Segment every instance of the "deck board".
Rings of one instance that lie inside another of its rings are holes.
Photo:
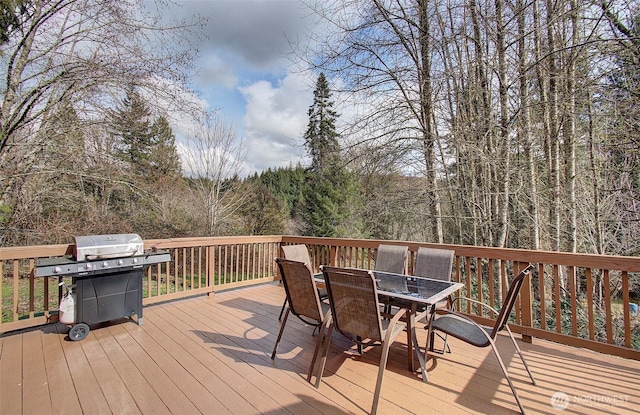
[[[291,315],[274,361],[269,358],[280,326],[277,319],[284,296],[283,288],[276,284],[265,284],[145,307],[144,326],[127,319],[93,328],[87,338],[79,342],[68,341],[66,326],[56,324],[3,335],[0,339],[0,414],[91,414],[116,413],[161,415],[168,414],[293,414],[298,415],[341,414],[367,414],[370,409],[380,353],[379,348],[372,348],[360,356],[345,338],[333,338],[321,387],[317,389],[305,381],[316,338],[309,327]],[[640,362],[538,340],[529,345],[518,340],[538,384],[533,386],[507,338],[499,335],[498,345],[527,412],[535,414],[633,414],[640,408]],[[392,346],[379,405],[379,414],[515,414],[519,412],[510,390],[490,349],[474,349],[454,339],[450,341],[453,352],[428,363],[429,383],[424,383],[417,374],[407,371],[406,338],[401,335],[398,342]],[[571,400],[563,412],[552,407],[551,399],[556,392],[565,392]],[[424,345],[426,332],[419,329],[420,344]]]

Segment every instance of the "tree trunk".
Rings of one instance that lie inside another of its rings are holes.
[[[569,219],[566,244],[565,250],[569,252],[577,252],[577,217],[576,194],[576,139],[575,135],[576,93],[575,89],[576,81],[576,65],[578,46],[578,6],[575,0],[571,0],[570,4],[571,10],[570,17],[571,31],[571,46],[568,53],[567,71],[566,80],[566,95],[564,100],[566,107],[564,114],[563,131],[565,151],[565,184],[566,188],[565,192],[568,200],[568,215]]]
[[[431,75],[431,61],[430,26],[428,12],[428,0],[418,0],[420,33],[419,45],[420,49],[420,58],[418,79],[420,84],[420,112],[423,140],[423,152],[425,161],[426,175],[428,202],[432,219],[432,239],[439,243],[444,243],[440,200],[438,188],[437,167],[434,147],[435,137],[433,123],[433,109]]]
[[[551,241],[552,249],[557,251],[561,249],[560,226],[560,192],[561,188],[560,177],[560,146],[558,120],[558,78],[556,58],[557,48],[556,36],[554,32],[554,23],[557,17],[554,6],[556,2],[552,0],[546,0],[547,14],[547,34],[548,50],[547,59],[549,71],[548,74],[548,83],[549,93],[548,97],[549,125],[548,147],[549,161],[549,179],[551,194],[551,198],[549,206],[549,222],[551,225]]]
[[[532,248],[536,250],[540,249],[540,244],[537,196],[537,173],[532,145],[531,132],[531,116],[529,94],[529,79],[527,67],[528,65],[527,60],[528,52],[525,41],[527,29],[525,26],[525,10],[523,0],[517,0],[516,4],[518,19],[518,62],[519,86],[520,111],[521,115],[519,118],[519,142],[524,146],[524,155],[526,166],[525,182],[526,186],[524,198],[526,199],[528,215],[530,219],[529,239],[529,243]]]
[[[511,145],[509,137],[508,96],[506,58],[505,33],[503,14],[503,5],[501,0],[495,0],[496,16],[496,34],[498,61],[499,94],[500,112],[500,123],[499,127],[500,133],[500,156],[502,174],[499,182],[500,188],[500,202],[497,206],[498,215],[497,232],[498,230],[497,247],[505,247],[506,243],[508,227],[508,219],[510,192],[510,163]],[[500,174],[496,170],[496,175]]]

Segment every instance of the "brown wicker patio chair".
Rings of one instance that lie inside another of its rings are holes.
[[[428,278],[449,281],[451,280],[452,267],[455,251],[447,249],[419,247],[417,252],[413,275]],[[446,309],[451,306],[449,298],[436,304],[436,309]],[[448,350],[446,336],[437,335],[443,339],[444,343],[443,350]],[[416,320],[420,320],[426,316],[426,308],[422,313],[417,315]]]
[[[329,310],[329,306],[321,301],[318,292],[312,272],[308,265],[302,262],[289,260],[281,258],[276,258],[275,260],[280,270],[286,294],[287,300],[284,315],[282,319],[279,333],[272,352],[271,359],[275,359],[276,351],[281,338],[290,312],[296,316],[305,323],[313,326],[317,329],[321,326]]]
[[[455,251],[446,249],[419,247],[417,252],[413,275],[420,277],[449,281],[451,280],[452,267]],[[437,308],[448,308],[450,302],[446,300],[437,304]]]
[[[283,254],[283,258],[290,260],[302,262],[309,265],[313,272],[313,264],[312,264],[307,246],[304,244],[297,244],[295,245],[282,245],[281,248]],[[319,287],[318,292],[321,300],[327,299],[327,294],[325,289]],[[287,298],[285,297],[279,316],[278,320],[281,321],[287,302]]]
[[[311,268],[311,261],[308,249],[305,244],[299,244],[295,245],[282,245],[281,249],[283,253],[283,257],[290,260],[302,262],[308,264]]]
[[[381,244],[378,247],[375,260],[374,270],[383,272],[387,272],[399,274],[405,273],[408,253],[408,246],[391,245]]]
[[[413,275],[428,278],[450,281],[455,250],[433,248],[419,247],[417,252]]]
[[[406,268],[408,253],[408,246],[380,244],[377,249],[374,267],[375,271],[403,274],[406,272]],[[386,296],[380,296],[379,301],[383,304],[385,314],[390,314],[392,305],[390,299]],[[385,286],[385,290],[398,291],[406,291],[406,285],[396,287],[388,286],[388,281],[382,281]],[[397,279],[390,280],[397,282]]]
[[[506,331],[531,379],[532,385],[537,384],[507,324],[508,319],[526,275],[533,269],[531,264],[524,268],[512,282],[499,312],[486,304],[481,304],[497,316],[496,322],[492,328],[483,327],[470,318],[454,310],[447,310],[439,318],[431,320],[428,327],[427,342],[425,352],[425,361],[430,353],[435,360],[435,354],[431,353],[433,349],[434,333],[438,331],[454,337],[474,346],[479,347],[491,347],[523,415],[525,412],[518,395],[496,346],[495,341],[497,334],[501,331]],[[454,305],[464,300],[478,304],[482,303],[472,299],[459,297],[454,300]]]
[[[382,349],[371,413],[376,414],[385,367],[387,362],[390,346],[403,331],[404,327],[399,318],[407,312],[402,308],[389,322],[381,317],[375,280],[370,271],[355,269],[324,266],[322,268],[331,306],[331,313],[323,323],[309,371],[308,376],[310,382],[319,350],[321,354],[315,386],[319,388],[322,377],[331,340],[331,336],[334,329],[361,346],[380,345]]]

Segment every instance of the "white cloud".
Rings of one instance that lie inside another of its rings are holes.
[[[233,89],[237,84],[239,79],[234,67],[230,63],[228,59],[224,59],[213,51],[209,51],[201,57],[199,67],[196,74],[195,81],[198,86],[205,88],[212,85],[219,85],[228,89]]]
[[[247,163],[255,171],[260,171],[270,167],[281,167],[302,162],[306,155],[303,137],[308,120],[307,111],[312,102],[313,90],[313,81],[306,76],[297,74],[289,74],[275,85],[265,81],[259,81],[245,87],[239,88],[247,103],[244,121],[245,144],[248,148],[249,152]]]
[[[291,41],[305,41],[306,36],[316,23],[312,14],[300,0],[178,0],[164,17],[189,20],[191,15],[198,15],[208,19],[200,37],[193,37],[191,46],[196,47],[200,52],[192,85],[201,92],[201,97],[194,97],[205,111],[218,110],[232,121],[247,150],[246,174],[303,162],[306,156],[302,138],[308,121],[307,111],[312,101],[312,94],[315,76],[291,74]],[[182,120],[177,117],[171,122],[178,139],[188,136],[189,123],[193,125],[193,118],[185,116]]]

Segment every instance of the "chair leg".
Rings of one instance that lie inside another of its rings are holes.
[[[508,374],[506,367],[503,362],[498,351],[496,346],[493,340],[491,340],[490,344],[502,370],[505,377],[512,391],[514,397],[521,411],[522,415],[525,415],[525,411],[522,405],[516,390]]]
[[[403,330],[401,329],[396,329],[398,323],[402,315],[400,310],[392,319],[386,332],[384,340],[382,341],[381,348],[382,348],[375,391],[372,406],[371,415],[376,415],[380,396],[383,378],[389,354],[390,346]]]
[[[331,324],[331,313],[329,310],[324,317],[322,325],[320,326],[319,335],[317,340],[316,345],[308,373],[307,380],[309,382],[311,382],[311,378],[313,374],[313,370],[319,353],[322,347],[324,341],[330,342],[330,338],[326,340],[327,334],[326,332],[327,326]]]
[[[424,328],[429,330],[428,332],[427,341],[430,346],[429,351],[435,354],[439,354],[443,355],[446,353],[451,353],[450,345],[449,347],[448,342],[448,336],[446,333],[444,336],[434,331],[430,330],[430,325],[431,321],[430,319],[428,325]],[[441,351],[437,351],[434,349],[435,339],[436,335],[443,340],[444,343]],[[426,350],[425,352],[425,360],[427,360]]]
[[[448,335],[446,334],[443,336],[439,334],[438,333],[438,337],[440,337],[443,341],[444,342],[443,349],[443,354],[446,353],[451,353],[451,350],[448,344]]]
[[[282,320],[280,330],[278,335],[271,355],[271,359],[274,360],[275,358],[277,347],[281,339],[286,323],[289,313],[289,308],[287,307],[285,312],[284,317]]]
[[[390,343],[384,343],[382,346],[382,350],[381,354],[376,385],[374,395],[372,406],[371,415],[376,415],[379,401],[384,373],[386,366],[388,358],[389,350]]]
[[[505,328],[516,350],[519,355],[524,366],[528,373],[530,378],[533,385],[536,385],[536,382],[532,373],[529,368],[527,363],[518,345],[509,328],[505,324]]]
[[[280,321],[282,319],[283,313],[287,304],[287,300],[285,297],[285,299],[282,306],[278,319]]]
[[[439,333],[436,332],[432,333],[431,338],[432,352],[435,353],[443,355],[447,353],[451,353],[451,349],[448,343],[448,336],[447,334],[443,335]],[[443,346],[441,350],[435,350],[434,348],[435,340],[435,336],[439,337],[443,342]]]
[[[317,388],[319,388],[324,370],[326,362],[328,351],[331,341],[331,337],[333,330],[334,325],[329,323],[327,333],[324,339],[324,346],[322,349],[322,353],[319,365],[315,386]]]

